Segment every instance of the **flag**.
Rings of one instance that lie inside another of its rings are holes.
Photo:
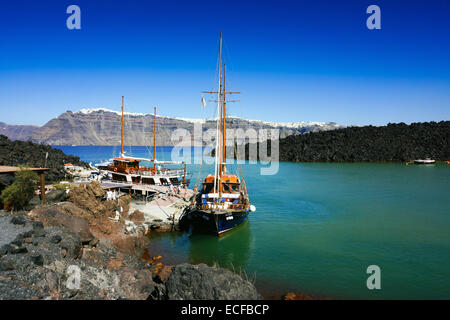
[[[206,102],[203,96],[202,96],[201,101],[202,103],[202,107],[205,108],[206,106]]]

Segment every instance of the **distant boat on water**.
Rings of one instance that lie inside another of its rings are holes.
[[[424,159],[418,159],[414,160],[414,163],[417,164],[434,164],[436,161],[432,159],[428,158]]]

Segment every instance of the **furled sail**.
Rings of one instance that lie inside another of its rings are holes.
[[[206,102],[204,98],[204,97],[203,95],[201,99],[202,105],[202,107],[205,108],[206,106]]]

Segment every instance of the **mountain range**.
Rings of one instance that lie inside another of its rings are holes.
[[[50,145],[120,145],[121,135],[121,113],[104,108],[94,108],[90,109],[82,109],[75,112],[67,111],[49,121],[41,127],[28,125],[9,125],[0,121],[0,133],[12,140],[29,140],[33,142]],[[228,117],[226,123],[227,128],[239,128],[244,130],[253,129],[257,131],[261,129],[280,129],[280,138],[304,133],[339,129],[345,127],[332,122],[269,122],[257,120],[251,120],[235,117]],[[173,146],[172,135],[176,129],[184,129],[193,134],[195,125],[201,125],[203,132],[209,129],[215,129],[217,121],[213,119],[194,119],[160,116],[156,115],[156,145]],[[154,115],[148,114],[124,112],[124,145],[144,146],[153,145],[153,133]],[[196,145],[200,145],[200,141],[191,141]]]
[[[12,140],[29,140],[34,131],[35,131],[40,128],[38,126],[30,125],[10,125],[3,122],[0,122],[0,134],[8,137]]]

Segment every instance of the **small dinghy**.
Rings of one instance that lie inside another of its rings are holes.
[[[417,164],[434,164],[436,161],[432,159],[428,158],[424,159],[420,159],[414,160],[414,163]]]

